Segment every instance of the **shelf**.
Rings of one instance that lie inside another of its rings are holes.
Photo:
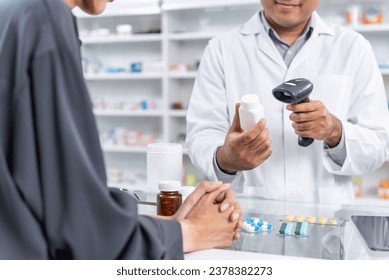
[[[170,72],[168,76],[169,78],[176,79],[195,79],[197,76],[197,72],[180,72],[174,73],[176,72]]]
[[[103,44],[122,43],[143,42],[162,42],[162,35],[158,34],[135,34],[133,35],[122,36],[118,36],[96,37],[85,37],[81,38],[81,40],[84,45],[93,44]]]
[[[133,184],[123,183],[116,183],[109,181],[108,180],[107,184],[109,188],[113,188],[129,190],[132,191],[139,190],[143,189],[141,187]]]
[[[160,117],[163,115],[162,111],[158,110],[154,110],[136,111],[115,110],[94,110],[94,114],[97,116],[112,117],[122,117],[120,116],[127,117]]]
[[[162,73],[120,73],[118,74],[84,74],[85,81],[86,80],[145,80],[162,79]]]
[[[129,146],[102,146],[102,150],[105,152],[118,153],[136,153],[140,154],[147,153],[147,147],[135,146],[133,147]],[[187,155],[188,153],[188,149],[184,148],[183,151],[183,155]]]
[[[168,11],[170,10],[174,11],[175,10],[196,9],[200,9],[218,7],[227,7],[252,5],[260,7],[260,1],[256,0],[202,0],[192,1],[180,0],[182,1],[172,0],[174,1],[165,0],[162,6],[162,10]]]
[[[367,32],[388,32],[389,30],[389,24],[373,24],[369,25],[358,25],[360,26],[345,25],[345,27],[350,28],[358,32],[364,33]]]
[[[102,150],[105,152],[120,153],[146,153],[147,151],[147,147],[137,146],[132,147],[130,146],[102,146]]]
[[[168,116],[175,117],[186,117],[187,113],[187,110],[170,110],[168,114],[170,115]]]
[[[189,33],[182,33],[170,34],[168,35],[168,39],[172,41],[177,41],[196,40],[208,40],[212,38],[219,33],[203,33],[191,32]]]
[[[109,10],[108,9],[102,14],[97,16],[91,15],[89,15],[80,10],[81,9],[76,8],[73,10],[73,14],[79,19],[94,19],[105,18],[114,17],[112,18],[118,17],[139,16],[156,15],[160,15],[161,13],[161,8],[157,7],[137,8],[122,9],[120,10],[116,7],[115,9]]]
[[[94,114],[97,116],[108,117],[122,117],[120,116],[127,117],[162,117],[163,115],[163,111],[157,110],[134,111],[115,110],[94,110]],[[173,117],[186,117],[187,113],[187,110],[169,110],[168,112],[168,116]]]

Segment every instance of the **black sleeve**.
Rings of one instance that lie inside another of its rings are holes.
[[[93,113],[90,105],[90,101],[81,70],[79,50],[58,44],[54,49],[35,52],[33,56],[29,56],[28,66],[19,75],[26,78],[16,87],[10,87],[9,82],[0,80],[0,135],[0,259],[34,259],[38,258],[87,259],[183,259],[181,228],[179,222],[154,219],[137,215],[137,202],[124,193],[111,191],[107,188],[104,163]],[[51,29],[51,24],[46,24],[39,40],[52,41],[43,36],[53,37],[55,32],[60,35],[61,29]],[[57,22],[67,33],[75,26],[58,12]],[[24,46],[16,45],[15,52],[23,51]],[[55,3],[63,5],[62,1],[45,1]],[[70,41],[75,40],[73,36],[64,39]]]
[[[67,54],[54,50],[41,56],[34,61],[32,70],[33,78],[32,89],[35,107],[35,123],[41,182],[41,189],[44,199],[43,203],[48,214],[44,222],[49,240],[52,257],[57,255],[56,250],[64,250],[69,252],[71,258],[122,258],[143,259],[182,258],[182,241],[179,223],[138,218],[136,201],[121,204],[110,195],[106,186],[105,170],[97,131],[88,95],[79,68],[73,68],[72,55],[65,59]],[[28,108],[22,110],[27,113]],[[123,194],[127,200],[128,195]]]

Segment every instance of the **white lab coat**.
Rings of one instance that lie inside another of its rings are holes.
[[[205,173],[209,180],[217,180],[213,164],[213,158],[216,148],[224,143],[225,136],[233,120],[234,106],[244,94],[256,93],[264,107],[273,151],[272,155],[262,164],[254,170],[243,172],[244,180],[233,180],[234,191],[243,192],[242,183],[244,181],[244,192],[250,194],[270,199],[281,199],[299,201],[335,203],[350,203],[354,196],[351,177],[369,172],[380,167],[388,157],[389,127],[389,119],[385,91],[381,74],[369,42],[356,32],[335,25],[325,24],[315,11],[312,18],[314,29],[311,37],[300,50],[288,68],[264,28],[257,13],[244,25],[228,33],[213,38],[209,43],[204,53],[191,98],[187,118],[187,144],[192,162]],[[315,86],[310,98],[322,101],[330,112],[341,120],[344,131],[347,156],[342,167],[336,164],[328,155],[323,146],[323,141],[316,141],[310,146],[305,148],[298,145],[296,135],[289,119],[290,112],[285,109],[285,105],[275,99],[272,95],[272,89],[284,81],[299,77],[311,80]]]

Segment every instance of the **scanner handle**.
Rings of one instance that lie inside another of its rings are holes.
[[[298,139],[298,144],[303,147],[307,147],[313,143],[314,141],[314,139],[313,138],[303,137],[299,136]],[[300,102],[299,103],[299,104],[304,103],[310,102],[310,100],[308,97],[306,98]]]

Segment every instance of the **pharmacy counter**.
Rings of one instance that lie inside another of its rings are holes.
[[[243,218],[257,217],[269,222],[273,225],[273,229],[265,232],[249,233],[242,230],[240,239],[234,242],[232,246],[224,250],[208,250],[187,254],[186,259],[288,259],[305,258],[328,259],[389,259],[389,217],[389,207],[349,205],[321,204],[267,200],[243,196],[237,196],[243,211]],[[305,237],[294,235],[290,236],[280,235],[279,230],[286,215],[295,216],[336,218],[339,225],[308,224],[308,231]],[[354,222],[356,216],[375,216],[378,218],[360,218]],[[140,212],[149,212],[153,210],[142,208]]]
[[[273,254],[281,256],[327,259],[389,259],[389,218],[356,218],[356,216],[389,216],[389,207],[379,207],[355,205],[344,205],[322,204],[266,200],[242,196],[237,198],[240,203],[244,213],[244,218],[251,217],[259,217],[273,224],[273,231],[254,233],[246,233],[242,231],[241,238],[233,244],[229,250],[267,254]],[[339,222],[338,226],[314,224],[308,224],[308,237],[292,236],[286,236],[279,234],[279,229],[286,215],[296,216],[337,218]],[[365,239],[371,243],[366,244]],[[362,236],[361,230],[366,235]]]

